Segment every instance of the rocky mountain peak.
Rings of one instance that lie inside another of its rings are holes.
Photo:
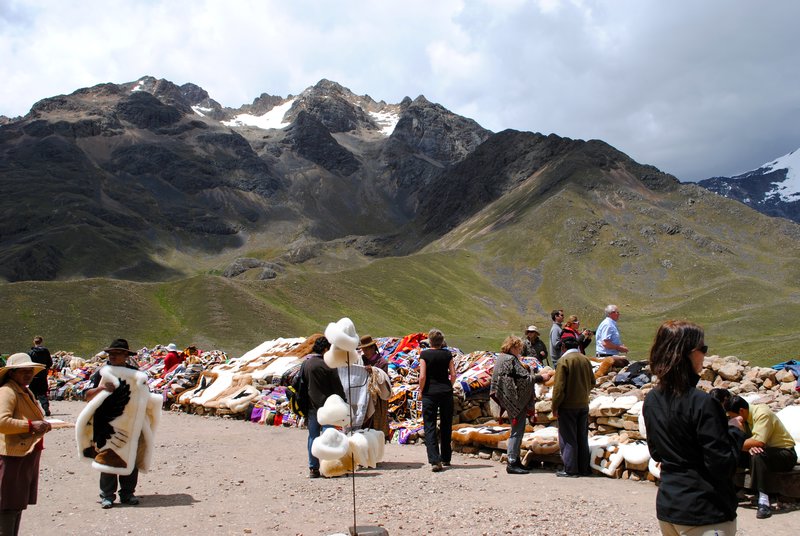
[[[446,165],[453,164],[461,160],[491,135],[491,131],[485,129],[473,120],[457,115],[438,104],[432,103],[421,95],[409,103],[405,98],[401,104],[402,114],[391,136],[396,142],[400,142]]]
[[[800,148],[767,163],[753,170],[731,177],[714,177],[697,182],[699,185],[718,194],[741,202],[767,215],[787,218],[800,223]]]
[[[301,111],[305,111],[322,123],[331,133],[356,131],[360,129],[371,130],[378,130],[378,125],[368,112],[369,106],[375,104],[371,98],[358,97],[348,89],[334,82],[324,79],[303,91],[293,104],[291,110],[285,115],[288,121],[293,121]]]

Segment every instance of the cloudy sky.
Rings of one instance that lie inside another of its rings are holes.
[[[59,0],[0,0],[0,115],[24,115],[37,100],[104,82],[127,83],[147,74],[177,83],[196,82],[224,106],[239,107],[263,93],[284,96],[298,93],[324,77],[340,83],[355,92],[394,103],[420,94],[495,131],[511,128],[584,139],[601,138],[640,162],[652,164],[686,181],[743,172],[800,148],[800,47],[796,36],[800,14],[800,2],[789,0],[673,0],[385,0]]]

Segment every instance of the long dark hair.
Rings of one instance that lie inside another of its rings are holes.
[[[659,388],[668,394],[681,394],[687,392],[694,387],[692,380],[694,373],[690,357],[691,352],[702,344],[704,340],[704,331],[702,327],[692,322],[671,320],[662,324],[658,329],[650,351],[649,365],[652,372],[659,379]]]

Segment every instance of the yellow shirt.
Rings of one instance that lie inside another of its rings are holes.
[[[771,411],[767,405],[759,404],[750,406],[748,418],[748,424],[752,434],[751,438],[763,442],[767,447],[780,448],[794,448],[795,444],[794,440],[778,417]]]

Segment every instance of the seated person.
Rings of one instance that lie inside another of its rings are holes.
[[[740,465],[750,468],[752,488],[758,491],[758,507],[756,517],[760,519],[771,517],[771,510],[765,476],[770,472],[779,472],[790,471],[798,461],[794,440],[778,417],[766,405],[758,404],[749,405],[741,396],[732,396],[724,400],[723,406],[729,418],[738,420],[743,424],[745,433],[749,436],[744,443]]]

